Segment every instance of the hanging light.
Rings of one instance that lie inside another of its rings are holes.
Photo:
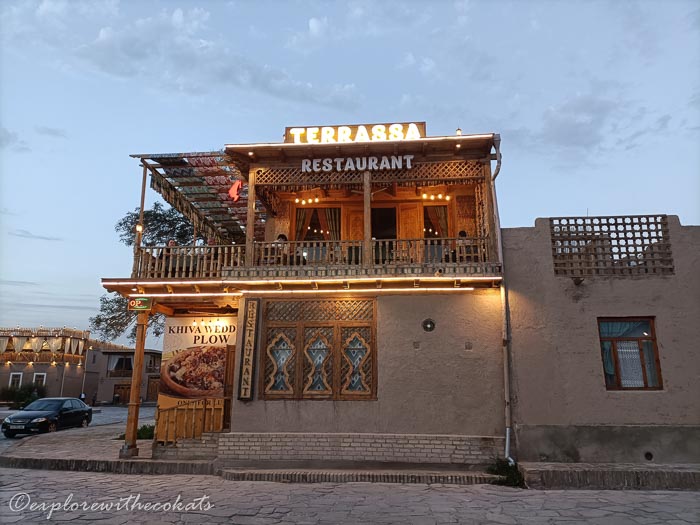
[[[299,198],[295,198],[295,203],[299,204],[298,203],[300,202],[300,199]]]
[[[319,198],[317,196],[314,200],[315,203],[318,203],[319,202]]]

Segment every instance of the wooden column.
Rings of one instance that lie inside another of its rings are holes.
[[[143,233],[144,211],[147,176],[147,168],[144,160],[143,168],[142,183],[140,205],[139,217],[137,225],[134,246],[134,259],[132,269],[132,278],[134,278],[138,275],[138,271],[141,245]]]
[[[363,243],[363,265],[366,267],[372,265],[372,245],[371,222],[371,172],[366,170],[363,174],[363,189],[364,197],[363,208],[364,215],[363,224],[364,228]]]
[[[248,201],[246,225],[246,240],[245,259],[246,267],[251,267],[255,265],[254,248],[255,209],[255,172],[253,168],[249,169],[248,186]]]
[[[130,393],[130,397],[128,405],[127,423],[125,435],[125,442],[119,453],[119,458],[127,458],[138,456],[138,450],[136,442],[137,436],[141,389],[146,333],[149,316],[149,312],[139,312],[137,318],[136,344],[135,348]]]

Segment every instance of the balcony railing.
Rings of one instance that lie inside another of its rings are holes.
[[[146,279],[191,279],[269,277],[269,272],[274,271],[274,277],[298,277],[312,274],[317,277],[351,275],[380,275],[414,273],[419,274],[442,272],[459,275],[500,275],[501,265],[489,252],[489,245],[487,237],[468,238],[392,239],[372,240],[369,264],[365,264],[363,240],[335,241],[317,241],[255,242],[253,249],[252,266],[246,266],[245,246],[149,247],[142,248],[136,258],[133,278]]]

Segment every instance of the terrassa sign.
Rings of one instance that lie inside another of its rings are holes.
[[[408,123],[395,123],[309,127],[286,127],[284,143],[307,144],[354,143],[393,141],[398,140],[413,140],[425,137],[426,122],[412,122]]]

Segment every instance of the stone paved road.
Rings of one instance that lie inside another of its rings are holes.
[[[700,523],[700,492],[623,491],[530,491],[486,485],[467,487],[437,485],[353,484],[282,484],[225,481],[214,476],[138,476],[10,469],[0,469],[0,523],[45,523],[50,505],[63,506],[68,498],[67,509],[54,510],[50,521],[119,525],[127,523],[171,524],[176,523],[289,524],[369,525],[376,524],[508,524],[683,525]],[[181,506],[189,504],[195,507],[192,511],[150,512],[134,505],[175,503],[179,495]],[[94,510],[70,510],[71,505],[111,504],[114,508],[109,512]],[[48,510],[28,511],[31,504],[44,505]],[[122,510],[116,510],[121,498]]]

